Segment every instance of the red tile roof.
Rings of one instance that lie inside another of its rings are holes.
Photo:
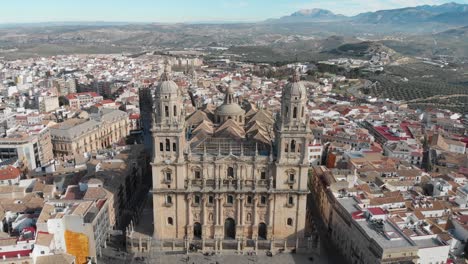
[[[368,211],[373,215],[384,215],[386,214],[384,210],[378,207],[373,207],[375,208],[368,208]]]
[[[0,180],[11,180],[20,177],[21,173],[21,171],[17,168],[12,166],[8,166],[8,167],[0,169]]]

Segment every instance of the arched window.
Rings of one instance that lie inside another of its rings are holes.
[[[164,145],[161,141],[160,144],[160,151],[164,151]]]
[[[169,107],[167,106],[165,106],[165,116],[168,117],[169,117]]]
[[[287,224],[288,226],[292,226],[293,225],[293,221],[292,218],[288,218],[287,220]]]
[[[166,203],[168,204],[172,204],[172,196],[168,195],[167,197],[166,195]]]
[[[293,110],[293,118],[297,118],[297,107],[294,107]]]
[[[172,217],[168,217],[167,220],[167,222],[169,225],[173,225],[173,218]]]
[[[265,196],[261,196],[260,202],[262,205],[266,204],[266,197]]]
[[[173,111],[174,116],[177,116],[177,108],[174,104]]]
[[[228,195],[227,198],[227,203],[229,204],[233,204],[234,198],[232,195]]]
[[[288,199],[288,203],[289,205],[293,205],[294,204],[294,200],[292,196],[291,195]]]
[[[173,146],[173,151],[176,152],[177,147],[175,146],[177,146],[175,142],[171,145]]]
[[[291,142],[291,152],[295,152],[296,148],[296,142],[297,141],[293,140]]]
[[[253,201],[252,196],[248,195],[250,196],[247,196],[247,204],[252,204],[252,199]]]
[[[235,177],[234,176],[234,168],[232,167],[228,167],[227,172],[227,176],[231,178]]]
[[[170,141],[171,140],[167,139],[165,140],[166,150],[166,151],[170,151]]]

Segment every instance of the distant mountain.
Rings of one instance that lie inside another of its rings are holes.
[[[363,24],[384,24],[399,25],[423,23],[437,23],[459,25],[468,25],[468,4],[460,4],[452,2],[440,5],[426,5],[396,9],[362,13],[352,17],[348,17],[343,15],[338,15],[328,10],[320,9],[308,9],[300,10],[288,16],[285,16],[278,19],[271,19],[266,22],[273,23],[288,23],[311,22],[335,22],[348,21]]]
[[[420,23],[427,23],[432,22],[463,25],[468,24],[468,5],[455,3],[450,3],[439,5],[427,5],[388,10],[382,10],[374,12],[370,12],[359,14],[351,19],[355,22],[370,24],[397,24]]]
[[[284,23],[307,22],[322,22],[337,21],[342,20],[347,18],[346,16],[342,15],[335,14],[329,10],[319,9],[302,9],[288,16],[285,16],[278,19],[272,19],[267,22]]]

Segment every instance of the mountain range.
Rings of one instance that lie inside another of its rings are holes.
[[[426,5],[387,10],[381,10],[373,12],[362,13],[355,16],[346,16],[334,13],[328,10],[320,9],[306,9],[300,10],[288,16],[284,16],[278,19],[270,19],[265,22],[270,23],[287,23],[310,22],[351,22],[363,24],[395,24],[399,25],[404,24],[427,23],[440,23],[458,25],[468,25],[468,4],[460,4],[452,2],[440,5]]]

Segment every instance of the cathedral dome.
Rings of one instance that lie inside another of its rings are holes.
[[[223,104],[218,107],[215,112],[217,115],[228,116],[234,116],[244,114],[245,111],[236,103],[232,103],[234,104]]]
[[[299,74],[296,72],[293,76],[290,82],[286,85],[285,90],[286,94],[288,94],[292,97],[298,97],[307,96],[307,90],[303,84],[300,80]]]
[[[160,78],[160,82],[156,88],[155,93],[158,94],[174,94],[178,95],[179,91],[179,88],[177,84],[172,80],[169,66],[166,66],[164,72]]]
[[[174,81],[170,80],[165,80],[167,81],[162,81],[156,88],[156,93],[159,94],[178,94],[179,89],[177,84]]]

